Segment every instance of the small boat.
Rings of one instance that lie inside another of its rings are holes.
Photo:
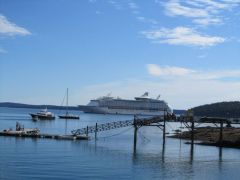
[[[79,119],[80,117],[79,116],[66,113],[65,115],[59,115],[58,117],[61,119]]]
[[[39,112],[34,114],[30,113],[31,116],[33,120],[54,120],[55,119],[55,115],[51,112],[47,111],[47,107],[46,109],[42,110]]]
[[[63,115],[61,115],[57,116],[61,119],[79,119],[81,118],[77,115],[69,114],[68,109],[68,87],[67,89],[67,93],[66,108],[66,113]]]

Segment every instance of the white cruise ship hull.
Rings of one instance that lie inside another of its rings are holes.
[[[105,114],[111,114],[128,115],[135,115],[152,116],[162,116],[164,115],[164,111],[155,111],[143,110],[121,109],[111,109],[107,107],[88,106],[82,106],[80,105],[79,107],[81,112],[82,110],[84,113],[88,113]]]

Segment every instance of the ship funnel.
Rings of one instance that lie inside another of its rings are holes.
[[[146,92],[140,97],[148,97],[149,93],[147,92]]]
[[[106,97],[111,97],[112,92],[111,92],[107,94]]]

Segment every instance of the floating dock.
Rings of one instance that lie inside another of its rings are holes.
[[[26,133],[23,131],[2,131],[1,133],[0,131],[0,136],[4,136],[19,137],[29,138],[48,139],[65,140],[89,140],[89,138],[88,136],[84,136],[76,135],[78,136],[69,135],[65,135],[49,134],[44,134],[46,133],[33,134],[35,133],[31,134]]]
[[[8,136],[15,137],[32,138],[37,138],[48,139],[65,140],[88,140],[90,139],[88,135],[62,135],[54,134],[40,133],[40,131],[38,128],[28,129],[24,128],[24,125],[19,124],[21,123],[16,122],[16,130],[8,129],[4,130],[0,132],[0,136]]]

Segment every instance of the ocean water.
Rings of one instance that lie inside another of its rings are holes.
[[[138,133],[138,140],[136,150],[133,146],[133,135],[134,129],[130,127],[103,132],[98,133],[98,138],[95,142],[93,133],[91,141],[75,141],[44,139],[38,139],[7,137],[0,137],[0,179],[6,180],[25,179],[90,179],[105,179],[147,179],[225,179],[239,179],[240,175],[240,149],[210,147],[197,145],[195,144],[193,148],[183,140],[168,138],[163,145],[162,132],[158,127],[141,127]],[[40,111],[37,109],[26,109],[0,108],[0,130],[6,129],[10,127],[14,129],[17,121],[24,124],[25,128],[38,128],[43,132],[56,134],[70,134],[71,130],[88,126],[96,123],[100,123],[131,119],[134,117],[130,116],[85,114],[77,111],[73,112],[80,115],[81,120],[67,120],[59,119],[47,121],[39,121],[35,122],[31,120],[29,113]],[[177,123],[167,123],[167,132],[171,133],[181,125]],[[54,113],[59,114],[59,111],[53,110]]]

